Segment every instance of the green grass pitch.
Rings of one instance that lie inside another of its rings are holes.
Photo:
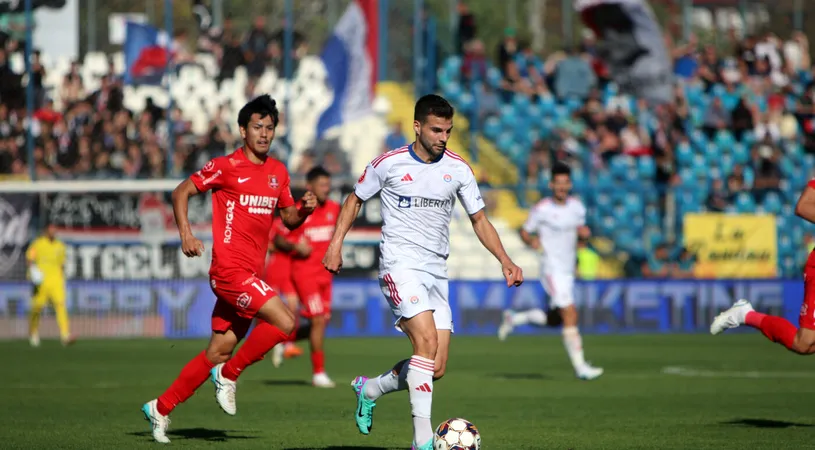
[[[585,336],[588,359],[606,369],[606,376],[586,383],[574,379],[558,335],[513,337],[503,343],[488,337],[454,337],[447,377],[436,384],[433,409],[434,423],[453,416],[468,418],[481,430],[484,449],[815,449],[815,410],[814,358],[795,356],[754,332],[713,337],[706,335]],[[177,374],[184,363],[204,347],[205,341],[133,340],[80,341],[66,350],[52,340],[33,350],[24,342],[0,343],[4,361],[0,375],[0,449],[123,449],[156,448],[139,410],[142,403],[159,395]],[[377,375],[410,352],[407,339],[330,339],[327,349],[327,369],[340,386],[330,391],[311,388],[309,356],[288,361],[278,370],[267,359],[248,369],[238,385],[238,416],[226,416],[216,405],[211,384],[207,381],[191,400],[175,409],[170,430],[171,448],[354,449],[408,449],[412,433],[409,404],[405,391],[379,399],[371,436],[360,436],[353,422],[355,403],[349,382],[356,374]]]

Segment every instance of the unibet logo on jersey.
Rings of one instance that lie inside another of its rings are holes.
[[[398,204],[399,208],[446,208],[451,205],[451,201],[447,199],[443,200],[423,198],[421,197],[412,197],[400,196]]]

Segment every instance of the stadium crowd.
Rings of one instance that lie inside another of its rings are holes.
[[[35,108],[32,130],[34,141],[33,161],[29,161],[27,151],[25,79],[23,74],[12,70],[11,54],[24,52],[24,45],[10,28],[0,30],[0,176],[29,176],[29,164],[34,164],[36,179],[116,179],[153,178],[188,175],[209,159],[238,144],[236,125],[224,122],[221,113],[212,116],[206,133],[196,135],[177,107],[168,112],[148,99],[143,111],[128,110],[124,105],[124,75],[115,71],[113,62],[109,61],[107,73],[98,74],[99,88],[91,91],[85,88],[79,62],[73,62],[69,71],[57,86],[45,86],[46,69],[41,61],[39,52],[35,50],[32,61]],[[244,33],[234,29],[231,19],[226,18],[222,28],[211,28],[194,43],[190,42],[186,30],[179,30],[174,37],[174,61],[176,68],[195,63],[194,52],[213,54],[218,64],[218,82],[232,78],[237,67],[245,67],[250,78],[245,90],[252,92],[259,76],[269,67],[282,69],[282,32],[269,33],[264,17],[258,17],[250,30]],[[324,162],[327,168],[336,172],[344,169],[330,153],[322,152],[320,160],[308,156],[294,171],[303,175],[317,162]],[[278,135],[272,150],[285,157],[290,151],[285,124],[286,118],[282,116]],[[299,33],[295,33],[294,62],[307,52],[306,42]],[[174,152],[168,155],[170,138],[174,143]]]

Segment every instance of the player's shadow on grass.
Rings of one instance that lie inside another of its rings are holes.
[[[262,381],[263,384],[271,386],[310,386],[311,384],[304,380],[293,380],[266,380]]]
[[[170,439],[177,438],[199,440],[214,442],[221,442],[235,440],[256,439],[258,436],[251,436],[235,434],[230,430],[217,430],[201,428],[188,428],[186,429],[174,429],[168,430],[167,434]],[[152,437],[152,432],[137,432],[129,434],[137,436]]]
[[[492,375],[496,378],[507,380],[546,380],[552,378],[544,374],[538,373],[501,373]]]
[[[778,428],[801,427],[813,427],[813,424],[807,423],[796,423],[792,422],[763,419],[740,418],[721,423],[727,425],[746,426],[758,428]]]
[[[382,447],[362,446],[330,446],[328,447],[308,447],[286,448],[282,450],[391,450],[391,448]]]

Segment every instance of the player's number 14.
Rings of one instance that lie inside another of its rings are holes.
[[[273,292],[273,289],[269,286],[262,280],[257,280],[260,282],[253,282],[252,285],[254,287],[259,291],[261,295],[263,295],[268,292]]]

